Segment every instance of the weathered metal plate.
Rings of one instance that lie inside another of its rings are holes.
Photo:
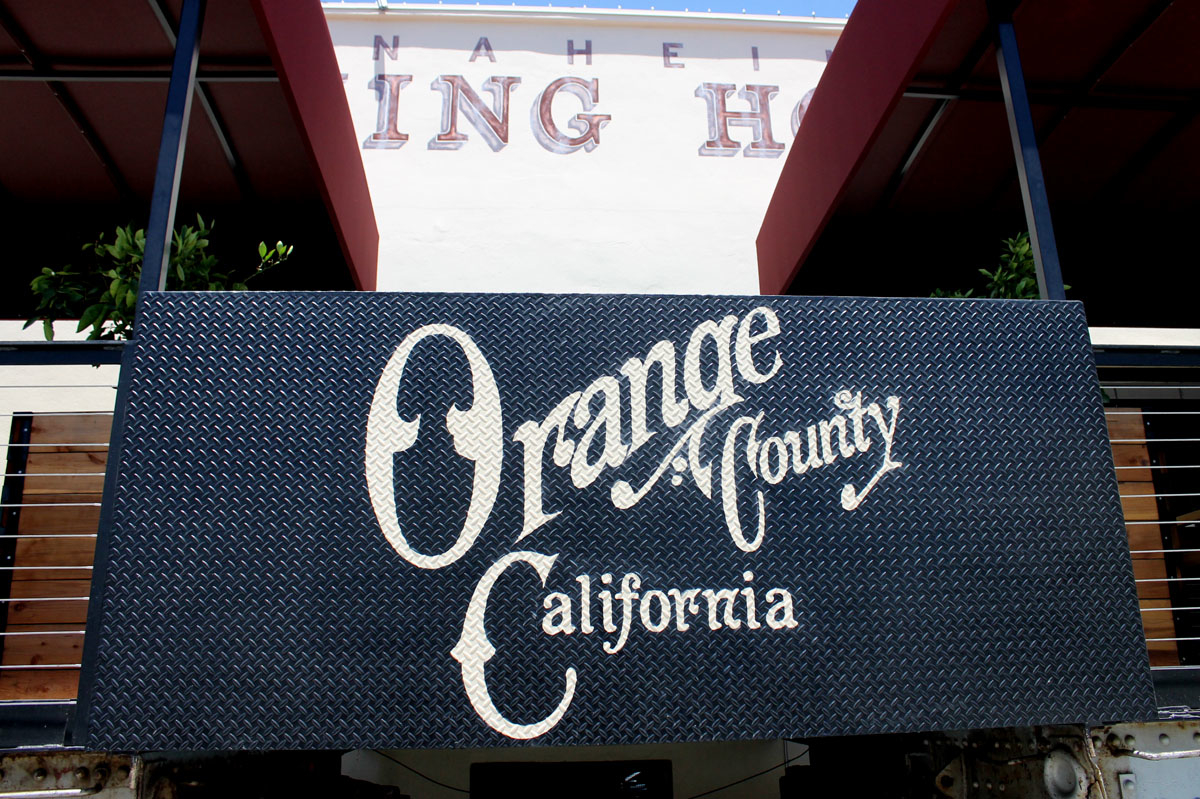
[[[148,296],[140,326],[106,558],[101,557],[83,698],[89,747],[121,750],[331,747],[446,747],[764,738],[1152,718],[1154,703],[1112,463],[1082,308],[1078,303],[757,297],[174,293]]]

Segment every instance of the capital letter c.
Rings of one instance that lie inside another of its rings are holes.
[[[517,724],[506,719],[492,701],[486,682],[485,665],[495,655],[496,650],[487,637],[485,625],[486,610],[492,588],[499,577],[509,566],[518,561],[527,563],[535,569],[544,586],[557,557],[533,552],[519,551],[504,556],[491,566],[477,585],[468,606],[460,639],[450,654],[460,663],[464,686],[469,699],[480,718],[492,728],[510,738],[525,740],[543,735],[559,723],[572,701],[577,681],[575,668],[568,668],[565,673],[565,692],[557,707],[542,721],[531,724]]]

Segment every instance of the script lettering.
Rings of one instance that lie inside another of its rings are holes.
[[[520,421],[510,439],[521,446],[523,509],[521,530],[504,531],[520,542],[561,517],[572,492],[593,491],[599,482],[618,511],[633,508],[653,491],[695,491],[709,503],[737,553],[753,554],[768,545],[772,531],[772,491],[789,491],[789,481],[836,474],[837,493],[829,496],[845,512],[854,512],[903,464],[896,456],[903,399],[895,394],[874,402],[864,390],[825,386],[819,419],[795,419],[786,406],[766,411],[749,410],[758,387],[803,364],[789,362],[777,341],[784,327],[772,306],[760,305],[743,314],[697,320],[685,338],[655,340],[610,373],[600,373],[552,403],[544,417]],[[384,537],[404,560],[419,569],[440,569],[457,561],[474,545],[489,518],[499,492],[505,438],[500,389],[485,356],[471,335],[449,324],[430,324],[413,330],[400,343],[381,372],[367,418],[365,468],[369,496]],[[507,571],[521,564],[534,568],[546,593],[541,599],[540,633],[547,636],[593,636],[605,656],[629,656],[645,635],[784,635],[803,626],[803,594],[777,585],[760,593],[753,571],[743,571],[736,586],[665,587],[648,573],[603,571],[595,585],[590,574],[578,574],[566,585],[551,585],[551,573],[559,555],[522,550],[500,556],[480,578],[465,609],[460,636],[450,655],[460,664],[465,694],[481,720],[496,732],[514,739],[533,739],[556,727],[570,709],[579,679],[575,668],[565,668],[562,697],[540,721],[521,725],[504,716],[490,692],[485,668],[498,651],[485,631],[488,605]],[[456,454],[474,463],[469,505],[463,526],[449,550],[432,554],[417,552],[399,521],[393,457],[416,445],[422,418],[401,418],[397,404],[407,362],[417,346],[434,337],[449,339],[463,351],[470,368],[472,399],[468,410],[450,406],[445,420]],[[633,460],[642,475],[630,474],[630,455],[648,449],[653,454]],[[545,480],[547,470],[560,469],[569,480]],[[745,520],[746,499],[754,506]],[[782,424],[770,414],[787,414]]]
[[[484,356],[470,336],[456,327],[438,324],[425,326],[414,331],[403,340],[384,368],[373,397],[367,423],[365,469],[370,499],[384,536],[401,557],[418,568],[437,569],[455,562],[470,549],[489,517],[499,489],[503,445],[501,400],[494,376]],[[398,520],[394,483],[393,454],[409,450],[417,440],[421,418],[401,419],[396,409],[397,394],[409,355],[422,340],[436,336],[445,337],[460,345],[470,364],[473,392],[473,404],[466,412],[453,405],[446,414],[446,425],[458,455],[474,463],[471,497],[464,525],[450,549],[437,555],[422,554],[412,548]]]

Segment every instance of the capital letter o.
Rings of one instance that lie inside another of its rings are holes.
[[[455,562],[469,550],[489,517],[499,489],[503,449],[502,410],[497,384],[485,357],[470,336],[460,329],[449,325],[436,324],[424,326],[410,333],[401,343],[384,368],[374,394],[367,423],[365,471],[370,499],[381,530],[392,547],[409,563],[423,569],[438,569]],[[432,555],[423,554],[412,548],[399,524],[395,500],[393,454],[408,449],[417,441],[421,416],[411,420],[401,419],[396,409],[396,398],[408,357],[419,342],[431,336],[443,336],[456,342],[467,357],[471,370],[473,397],[471,407],[465,411],[451,405],[445,420],[457,454],[475,463],[471,498],[464,525],[452,547],[443,553]]]

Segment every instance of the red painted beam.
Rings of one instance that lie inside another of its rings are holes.
[[[375,290],[377,279],[379,235],[366,179],[333,45],[319,0],[251,0],[289,104],[318,179],[320,191],[356,285],[360,290]]]
[[[760,290],[764,294],[784,294],[836,208],[849,183],[863,161],[958,0],[859,0],[827,65],[784,166],[757,238]]]

